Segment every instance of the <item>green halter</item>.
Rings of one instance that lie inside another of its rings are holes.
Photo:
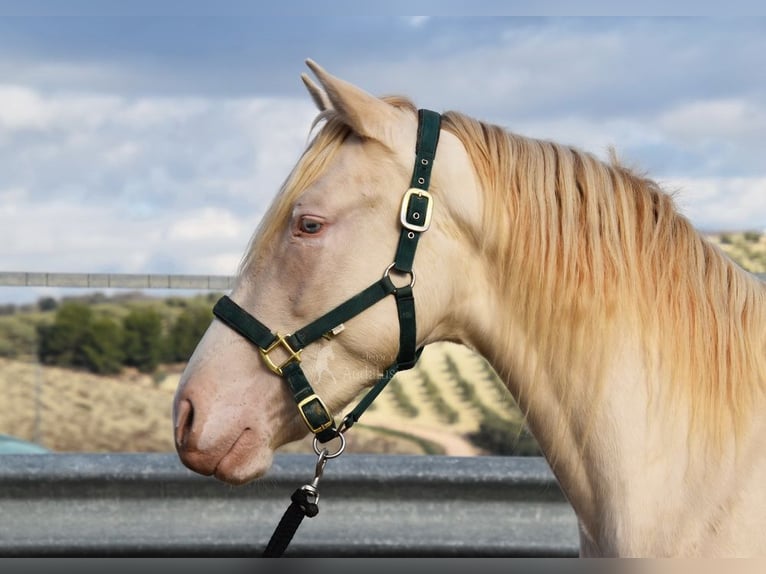
[[[398,371],[409,369],[416,364],[422,350],[416,346],[416,324],[414,298],[412,289],[415,279],[412,266],[420,234],[429,228],[434,200],[428,191],[433,163],[440,133],[441,116],[433,111],[421,109],[418,113],[418,129],[415,164],[410,187],[404,195],[401,208],[400,219],[402,227],[394,262],[387,267],[382,278],[335,308],[292,334],[281,335],[272,331],[227,296],[223,296],[212,309],[217,318],[258,347],[265,364],[272,371],[285,379],[306,425],[319,442],[324,443],[338,436],[353,425]],[[388,367],[373,387],[338,426],[323,401],[314,391],[300,366],[302,349],[338,328],[341,324],[357,315],[389,295],[395,298],[400,329],[399,350],[395,363]],[[409,285],[397,287],[389,277],[391,270],[410,275]],[[278,362],[273,359],[272,354],[276,350],[287,357]]]

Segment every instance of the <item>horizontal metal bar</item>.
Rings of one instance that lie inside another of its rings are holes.
[[[278,455],[266,477],[236,488],[184,469],[174,454],[42,454],[38,455],[4,455],[0,460],[0,556],[259,556],[289,502],[291,492],[312,479],[316,458],[308,455]],[[319,516],[304,520],[286,555],[291,556],[367,557],[372,556],[576,556],[578,545],[576,520],[543,458],[346,455],[328,463],[320,485]]]
[[[61,273],[0,271],[0,286],[27,287],[105,288],[136,289],[188,289],[211,290],[229,290],[233,287],[235,276],[207,275],[152,274],[117,274],[95,273]]]
[[[46,287],[91,288],[148,289],[189,289],[227,291],[234,287],[235,276],[211,275],[146,274],[61,273],[36,272],[22,272],[0,271],[0,286],[19,287]],[[766,282],[766,273],[756,273],[752,275]]]

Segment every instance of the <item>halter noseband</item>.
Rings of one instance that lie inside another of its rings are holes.
[[[382,278],[338,306],[292,334],[282,335],[271,330],[225,295],[215,304],[213,311],[215,316],[258,348],[265,364],[271,371],[285,379],[306,425],[318,441],[323,443],[333,439],[352,426],[397,372],[411,368],[416,364],[422,350],[416,346],[416,324],[414,298],[412,288],[415,278],[412,268],[415,253],[420,234],[429,228],[433,206],[432,196],[428,192],[432,166],[439,138],[441,114],[421,108],[418,112],[418,129],[415,164],[410,187],[404,195],[400,212],[401,232],[394,260],[386,269]],[[329,337],[340,332],[344,323],[389,295],[395,296],[400,330],[399,351],[395,362],[383,374],[372,388],[338,426],[323,401],[314,391],[300,366],[302,349],[323,337]],[[410,275],[410,283],[398,288],[389,277],[391,270]],[[275,359],[273,354],[283,355],[280,359]]]

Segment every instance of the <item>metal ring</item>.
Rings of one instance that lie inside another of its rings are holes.
[[[322,453],[325,452],[324,459],[329,460],[337,457],[341,455],[344,451],[346,447],[346,440],[343,433],[338,433],[335,438],[339,438],[341,442],[340,443],[338,450],[331,454],[326,448],[319,449],[318,442],[318,438],[314,436],[312,445],[314,451],[318,456],[322,456]]]
[[[393,262],[384,270],[383,277],[385,278],[389,277],[391,271],[397,263]],[[410,280],[409,287],[413,287],[415,283],[415,274],[413,270],[407,272],[402,273],[408,273],[410,276]]]

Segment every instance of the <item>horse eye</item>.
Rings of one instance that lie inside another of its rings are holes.
[[[323,226],[322,222],[312,218],[306,217],[301,217],[299,224],[299,228],[302,233],[311,234],[316,234],[321,231]]]

